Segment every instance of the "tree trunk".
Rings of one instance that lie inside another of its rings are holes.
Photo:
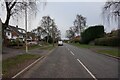
[[[4,29],[6,29],[6,28],[9,24],[10,16],[10,12],[8,12],[7,15],[5,23],[5,25]]]
[[[49,40],[49,33],[47,36],[47,44]]]
[[[8,27],[10,18],[10,13],[7,12],[7,15],[6,20],[4,24],[4,26],[2,26],[2,33],[3,43],[4,43],[6,36],[5,32],[4,32],[7,27]]]
[[[53,48],[54,46],[55,36],[53,32]]]

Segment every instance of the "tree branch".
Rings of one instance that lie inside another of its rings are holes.
[[[14,7],[17,2],[16,1],[18,0],[15,0],[12,5],[11,4],[10,10]]]

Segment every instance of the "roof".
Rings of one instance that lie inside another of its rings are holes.
[[[24,29],[16,27],[9,25],[6,29],[5,31],[14,31],[14,32],[18,34],[16,35],[21,35],[25,36],[25,33],[20,32],[19,30],[26,31]],[[3,23],[3,25],[4,25],[4,24]],[[8,28],[10,29],[7,29]]]

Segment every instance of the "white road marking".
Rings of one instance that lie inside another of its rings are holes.
[[[11,78],[15,78],[25,71],[37,62],[45,56],[41,57],[28,66],[18,73]]]
[[[97,79],[87,68],[78,58],[77,60],[86,70],[95,80],[97,80]]]
[[[75,54],[71,51],[69,52],[73,55]]]

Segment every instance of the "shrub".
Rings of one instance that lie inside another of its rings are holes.
[[[17,45],[22,46],[23,46],[23,42],[22,42],[17,39],[15,40],[9,41],[8,47],[9,46],[19,46]]]
[[[99,38],[95,40],[95,45],[110,46],[119,46],[120,45],[119,40],[120,42],[120,38],[116,36],[111,36],[113,37],[109,37]]]
[[[82,38],[80,42],[80,43],[84,43],[87,44],[91,41],[92,41],[97,38],[103,37],[104,35],[104,26],[100,25],[95,25],[97,26],[92,26],[88,28],[83,32],[81,34],[81,38]]]
[[[15,40],[10,42],[9,41],[9,46],[17,46],[17,44]]]

